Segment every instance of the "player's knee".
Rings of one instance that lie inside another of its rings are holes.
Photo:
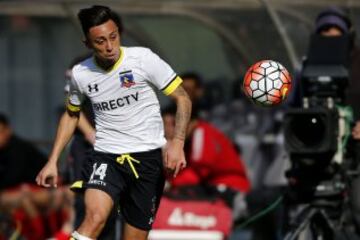
[[[93,227],[95,229],[97,229],[103,227],[105,225],[107,217],[106,214],[103,213],[99,211],[93,210],[89,210],[91,211],[87,211],[86,217],[88,221]]]

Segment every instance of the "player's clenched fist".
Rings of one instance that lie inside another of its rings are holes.
[[[43,168],[39,173],[36,178],[36,181],[38,185],[46,187],[57,187],[57,183],[58,173],[57,164],[50,161],[43,167]]]

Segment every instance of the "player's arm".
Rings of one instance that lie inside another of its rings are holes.
[[[73,78],[70,85],[70,89],[66,104],[66,110],[60,119],[58,126],[54,144],[47,162],[36,178],[37,184],[46,187],[54,186],[55,187],[57,186],[58,174],[57,165],[58,159],[61,153],[66,145],[70,140],[78,124],[80,112],[80,108],[83,97],[81,92],[75,80]]]
[[[169,141],[164,155],[164,159],[165,167],[174,171],[174,176],[177,176],[178,171],[186,165],[183,148],[186,135],[187,126],[191,115],[191,102],[185,90],[181,87],[182,79],[176,75],[173,69],[164,61],[158,56],[149,50],[145,50],[143,56],[141,66],[142,66],[149,81],[160,89],[164,94],[169,96],[175,100],[177,106],[176,121],[176,128],[173,140]]]
[[[71,112],[67,111],[62,115],[62,116],[59,123],[57,131],[55,141],[48,161],[52,161],[56,162],[65,146],[70,140],[78,124],[79,119],[79,115],[77,114],[72,114]]]
[[[188,124],[190,119],[191,113],[191,105],[192,107],[191,101],[188,95],[181,85],[179,85],[169,96],[175,101],[177,108],[175,121],[175,125],[174,140],[178,140],[179,141],[184,142],[186,137],[186,132]]]
[[[78,127],[81,132],[82,132],[85,137],[85,138],[89,143],[94,144],[95,140],[95,130],[88,120],[84,113],[82,112],[80,112],[80,117],[78,123]]]
[[[61,153],[66,145],[70,140],[75,130],[78,123],[79,115],[70,113],[67,110],[62,116],[59,122],[55,139],[54,144],[47,162],[43,169],[39,173],[36,179],[37,184],[46,187],[57,187],[58,173],[57,165],[58,159]]]
[[[174,90],[168,95],[175,101],[177,108],[175,122],[175,130],[173,138],[168,145],[165,157],[165,164],[167,168],[174,171],[174,178],[180,170],[186,166],[185,154],[183,149],[186,136],[186,133],[191,114],[191,100],[182,86],[178,85],[175,90]],[[172,84],[176,84],[176,81],[179,81],[179,84],[181,83],[181,78],[177,77]]]

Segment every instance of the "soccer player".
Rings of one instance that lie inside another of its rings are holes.
[[[86,209],[85,217],[81,225],[72,235],[73,239],[83,240],[94,239],[98,237],[111,210],[119,202],[125,222],[123,240],[135,239],[139,240],[146,239],[153,222],[162,193],[164,185],[164,177],[163,168],[173,172],[174,178],[186,164],[183,149],[186,129],[191,113],[191,102],[188,96],[181,86],[182,79],[177,76],[171,67],[149,49],[138,47],[120,47],[121,34],[119,34],[120,18],[106,6],[95,6],[81,10],[78,15],[85,37],[84,43],[93,51],[94,56],[73,67],[70,93],[68,99],[67,110],[60,120],[54,145],[47,163],[37,176],[36,180],[39,185],[48,187],[57,185],[57,160],[64,147],[71,137],[76,127],[82,99],[85,94],[90,100],[94,109],[96,129],[95,152],[88,161],[89,165],[83,170],[89,178],[84,181],[75,183],[74,187],[86,188],[84,198]],[[177,105],[175,137],[166,143],[160,111],[160,106],[153,87],[158,88],[175,100]]]

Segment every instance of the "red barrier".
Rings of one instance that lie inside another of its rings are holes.
[[[228,236],[232,228],[232,218],[231,209],[220,200],[213,201],[199,200],[176,200],[163,197],[161,201],[160,206],[155,221],[153,225],[153,229],[190,230],[199,230],[218,231],[222,233],[226,236]]]

